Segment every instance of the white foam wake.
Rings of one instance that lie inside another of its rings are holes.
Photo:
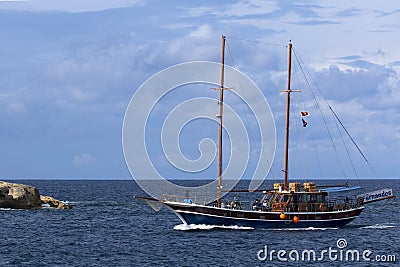
[[[252,230],[255,228],[249,227],[239,226],[235,225],[231,226],[217,225],[212,225],[198,224],[200,225],[194,224],[180,224],[175,226],[174,225],[174,230],[186,231],[193,230],[203,230],[222,229],[242,230]]]
[[[396,227],[395,223],[389,223],[387,224],[378,224],[367,226],[362,227],[359,229],[383,229],[392,228]]]

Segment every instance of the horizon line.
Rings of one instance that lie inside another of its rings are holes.
[[[65,178],[66,177],[60,178],[20,178],[16,178],[9,177],[5,178],[0,178],[0,182],[2,180],[41,180],[56,181],[67,180],[76,181],[83,180],[87,181],[91,180],[96,181],[128,181],[130,180],[135,181],[137,180],[131,177],[109,178],[82,178],[84,177],[78,178],[71,178],[73,177]],[[296,181],[301,180],[299,181],[312,180],[399,180],[400,177],[386,177],[374,178],[370,177],[362,178],[353,177],[349,178],[341,178],[330,177],[328,178],[303,178],[291,179],[291,181]],[[213,181],[216,179],[204,179],[182,178],[168,178],[167,181]],[[258,179],[242,178],[237,181],[252,181],[250,180],[260,181],[264,180],[273,182],[280,181],[280,179]],[[146,179],[140,181],[157,181],[161,179]],[[226,181],[236,181],[236,179],[223,179]]]

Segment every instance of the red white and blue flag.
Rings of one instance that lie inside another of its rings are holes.
[[[303,111],[301,113],[302,118],[303,117],[309,116],[309,112]]]
[[[309,112],[305,111],[303,111],[301,112],[303,127],[306,127],[308,123],[307,122],[304,118],[304,117],[308,117],[309,116]]]
[[[302,118],[303,127],[306,127],[307,126],[307,122]]]

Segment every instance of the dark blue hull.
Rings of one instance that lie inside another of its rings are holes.
[[[362,207],[346,210],[331,212],[312,212],[308,213],[302,212],[292,213],[285,213],[286,219],[280,219],[280,212],[263,212],[255,211],[233,210],[208,206],[178,203],[174,203],[164,203],[175,212],[180,219],[186,224],[205,225],[232,226],[250,227],[254,228],[271,229],[294,228],[338,228],[346,225],[359,216],[363,209]],[[296,224],[292,218],[297,217],[298,220]]]
[[[216,217],[204,215],[194,214],[182,213],[178,215],[188,224],[194,224],[199,225],[203,224],[208,225],[215,225],[234,226],[249,227],[253,228],[270,229],[295,228],[337,228],[342,227],[351,222],[355,218],[346,218],[335,220],[314,221],[310,221],[300,220],[296,223],[290,220],[278,220],[274,221],[270,220],[253,220],[233,218],[221,217]]]

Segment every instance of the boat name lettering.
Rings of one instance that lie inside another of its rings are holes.
[[[392,189],[382,189],[384,190],[379,190],[368,193],[367,193],[357,196],[364,199],[364,203],[366,203],[379,200],[388,198],[393,196]]]

